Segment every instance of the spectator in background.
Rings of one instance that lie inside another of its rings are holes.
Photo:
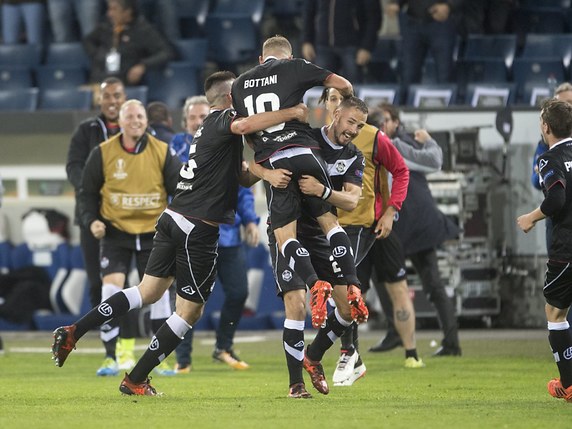
[[[175,56],[174,50],[156,29],[138,13],[137,0],[107,0],[107,16],[109,20],[98,25],[83,41],[86,52],[92,60],[90,78],[93,83],[101,82],[105,77],[114,76],[120,77],[128,86],[140,85],[147,69],[163,67]]]
[[[305,59],[341,75],[354,83],[362,82],[362,68],[368,64],[371,58],[371,53],[377,43],[377,34],[381,26],[381,9],[379,0],[307,0],[305,4],[303,19],[303,37],[302,54]]]
[[[471,0],[469,1],[464,1],[462,7],[462,33],[464,37],[470,34],[501,34],[507,32],[508,24],[511,13],[515,7],[517,2],[516,0]]]
[[[182,112],[182,125],[185,131],[174,136],[170,142],[170,146],[175,153],[181,160],[188,159],[190,147],[194,135],[198,129],[210,112],[210,107],[208,102],[206,96],[194,96],[186,99]]]
[[[430,52],[435,62],[437,83],[446,83],[451,81],[453,69],[453,55],[455,46],[457,22],[455,13],[459,11],[463,0],[451,0],[447,1],[439,0],[392,0],[391,5],[394,9],[400,6],[401,10],[400,29],[403,40],[402,45],[402,95],[406,98],[409,85],[421,82],[423,64],[428,53]]]
[[[157,101],[147,104],[147,113],[149,124],[151,134],[158,139],[168,144],[171,142],[175,134],[173,128],[173,120],[168,107],[165,103]]]
[[[540,156],[544,154],[548,149],[548,146],[541,137],[539,141],[533,158],[531,180],[532,184],[536,189],[541,190],[541,188],[537,163]],[[554,98],[564,101],[572,104],[572,84],[565,82],[560,85],[555,89]],[[552,236],[552,220],[549,216],[545,218],[546,236],[546,249],[549,250]]]
[[[425,174],[441,170],[442,163],[442,150],[434,139],[424,130],[417,130],[414,137],[407,134],[401,124],[399,112],[394,106],[386,104],[381,106],[380,116],[373,115],[373,120],[382,125],[383,130],[403,157],[411,173],[406,198],[399,214],[399,221],[394,223],[393,230],[401,242],[406,257],[410,259],[421,280],[424,292],[435,307],[444,336],[441,346],[433,356],[461,356],[461,350],[459,343],[457,321],[453,304],[444,287],[439,270],[436,250],[444,241],[456,238],[459,232],[458,227],[439,210],[433,198]],[[383,310],[388,320],[388,334],[379,344],[372,347],[370,351],[386,351],[401,344],[394,324],[392,303],[384,287],[376,287],[381,301]]]
[[[44,39],[45,4],[45,0],[2,0],[1,12],[2,18],[2,35],[4,44],[16,44],[22,41],[21,24],[23,21],[25,29],[25,38],[27,44],[42,44]]]
[[[139,0],[141,12],[149,22],[151,22],[165,37],[169,42],[174,43],[177,39],[181,38],[181,34],[178,19],[177,3],[176,0]]]
[[[62,43],[75,42],[84,38],[94,30],[100,20],[103,9],[103,2],[100,0],[47,0],[49,19],[54,40],[57,43]],[[76,32],[77,23],[79,26],[80,38]]]

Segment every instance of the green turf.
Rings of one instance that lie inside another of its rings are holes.
[[[428,337],[419,339],[419,350],[428,365],[422,369],[403,369],[403,349],[381,354],[363,353],[368,374],[351,387],[332,387],[329,396],[319,395],[306,377],[308,390],[315,396],[310,400],[294,400],[286,397],[288,381],[279,333],[272,333],[268,341],[237,344],[241,355],[252,367],[240,372],[210,361],[212,346],[199,337],[195,342],[193,373],[172,377],[154,376],[153,385],[165,394],[161,397],[127,397],[118,392],[120,377],[96,378],[95,371],[103,357],[99,354],[72,353],[63,368],[56,368],[50,358],[51,333],[40,336],[3,336],[7,354],[0,358],[0,428],[121,428],[125,429],[156,428],[433,428],[572,428],[572,405],[552,398],[546,392],[546,382],[557,373],[545,335],[537,333],[510,340],[511,335],[489,335],[482,331],[480,335],[462,335],[464,357],[460,358],[431,358]],[[322,362],[330,379],[337,356],[330,351]],[[101,346],[92,334],[78,344],[78,350]],[[362,335],[362,349],[366,350],[380,337],[379,333]],[[45,347],[45,353],[20,352],[21,347]]]

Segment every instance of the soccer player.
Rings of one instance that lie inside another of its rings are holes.
[[[327,394],[329,390],[320,359],[356,317],[360,323],[367,320],[367,308],[354,315],[347,299],[348,290],[357,287],[347,282],[330,252],[330,246],[317,221],[306,211],[302,209],[302,216],[297,225],[297,235],[302,244],[309,250],[312,263],[319,275],[334,285],[332,296],[336,303],[336,309],[329,314],[314,340],[304,353],[305,304],[306,286],[303,280],[292,271],[284,257],[280,253],[273,234],[269,234],[270,248],[278,293],[284,300],[286,319],[284,323],[283,341],[290,378],[290,389],[289,396],[295,398],[306,398],[311,396],[306,390],[302,375],[302,367],[309,373],[314,386],[320,393]],[[351,210],[357,206],[360,197],[363,172],[365,161],[361,153],[351,142],[361,129],[365,126],[368,110],[364,102],[356,97],[349,97],[343,101],[335,113],[332,123],[328,126],[312,130],[312,135],[319,144],[321,154],[327,166],[327,171],[332,183],[330,200],[336,206]],[[283,187],[290,177],[287,171],[266,169],[259,166],[253,166],[253,172],[262,176],[276,187]],[[300,180],[301,189],[315,195],[321,195],[324,187],[318,180],[304,174]]]
[[[297,183],[302,174],[310,174],[318,178],[323,185],[324,193],[316,198],[306,198],[304,204],[319,224],[329,240],[334,258],[350,284],[355,285],[351,299],[357,303],[361,296],[349,239],[346,233],[340,226],[327,201],[331,194],[331,186],[322,161],[314,151],[319,146],[311,136],[309,125],[296,121],[288,121],[251,136],[255,153],[255,161],[270,169],[286,169],[292,173],[292,179],[284,189],[271,186],[265,182],[270,221],[280,253],[287,259],[290,266],[304,281],[311,291],[312,325],[317,328],[322,325],[327,315],[326,302],[331,294],[332,287],[329,283],[318,279],[316,272],[312,266],[309,254],[296,238],[296,225],[302,209],[302,197]],[[294,106],[301,101],[307,89],[320,85],[336,88],[346,97],[353,92],[350,82],[344,78],[301,59],[292,59],[292,48],[288,40],[281,36],[274,36],[264,42],[259,65],[244,73],[234,82],[232,92],[233,104],[239,115],[244,116],[265,111],[273,111]],[[365,308],[362,304],[354,308]]]
[[[545,310],[548,323],[549,341],[560,376],[549,381],[546,388],[552,397],[564,399],[568,402],[572,402],[572,360],[570,354],[572,347],[572,334],[567,316],[572,300],[572,270],[570,266],[572,259],[572,210],[570,206],[572,199],[572,170],[571,166],[572,154],[572,105],[565,101],[550,99],[543,103],[540,116],[540,125],[542,136],[549,149],[539,157],[537,162],[540,182],[545,197],[540,206],[532,211],[517,218],[517,223],[521,230],[527,233],[541,220],[550,217],[553,223],[552,239],[549,245],[547,267],[543,291],[546,302]]]
[[[216,256],[220,223],[234,223],[239,181],[248,186],[252,184],[254,177],[242,170],[242,136],[295,118],[301,120],[306,117],[307,110],[303,105],[241,119],[233,109],[230,91],[234,76],[231,72],[216,72],[205,80],[205,93],[211,106],[211,112],[195,135],[188,163],[182,167],[175,197],[158,219],[153,247],[143,279],[138,286],[120,291],[93,309],[74,324],[58,328],[54,331],[53,356],[57,366],[62,366],[78,341],[85,333],[111,319],[159,299],[172,283],[176,275],[177,285],[176,310],[155,334],[148,348],[131,372],[121,381],[120,390],[123,394],[155,396],[157,392],[149,383],[148,374],[175,349],[185,334],[199,319],[213,287],[216,274]]]

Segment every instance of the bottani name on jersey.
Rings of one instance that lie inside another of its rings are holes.
[[[244,81],[244,87],[245,89],[250,88],[254,88],[271,85],[277,83],[277,74],[266,77],[253,79],[248,79]]]

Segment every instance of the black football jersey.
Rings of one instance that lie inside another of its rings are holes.
[[[559,182],[564,187],[566,194],[566,199],[564,207],[552,217],[553,224],[552,241],[549,245],[548,254],[550,259],[566,262],[572,261],[572,140],[566,140],[556,145],[555,145],[538,158],[537,163],[539,171],[541,187],[544,193]],[[571,186],[567,186],[569,182]]]
[[[293,107],[302,102],[305,92],[312,87],[323,85],[324,81],[333,73],[301,59],[282,60],[270,57],[264,63],[253,68],[239,76],[234,82],[232,88],[233,105],[240,116],[249,116],[254,114]],[[262,162],[276,152],[287,147],[296,146],[317,147],[316,142],[309,139],[308,135],[310,128],[308,124],[297,121],[290,121],[266,129],[250,136],[254,142],[255,158],[256,162]]]
[[[333,190],[341,191],[343,188],[344,183],[351,183],[361,187],[363,179],[363,173],[365,166],[365,160],[360,150],[351,142],[344,146],[336,145],[327,138],[326,127],[311,130],[311,135],[319,144],[320,150],[320,154],[326,165],[327,171]],[[303,209],[302,220],[299,224],[298,229],[306,234],[320,234],[321,230],[316,220]]]
[[[237,117],[236,112],[232,109],[213,111],[206,117],[204,122],[195,134],[190,149],[189,161],[181,167],[179,180],[176,193],[169,207],[173,210],[185,216],[221,223],[234,224],[238,192],[238,181],[242,166],[242,136],[233,134],[231,130],[232,121]]]

